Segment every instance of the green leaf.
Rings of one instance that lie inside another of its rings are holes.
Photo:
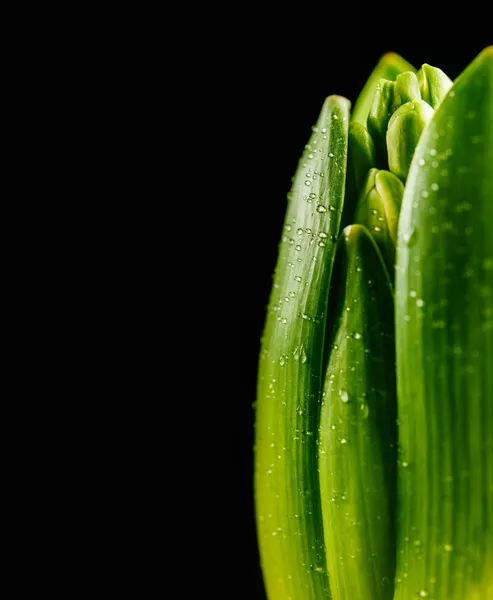
[[[329,579],[333,600],[391,600],[393,595],[393,581],[395,566],[395,542],[396,400],[394,326],[392,289],[380,254],[369,232],[361,224],[346,227],[338,243],[330,308],[334,307],[335,324],[331,336],[332,345],[325,381],[320,430],[319,460],[322,507]]]
[[[367,120],[375,93],[376,88],[380,79],[386,79],[394,82],[398,74],[408,71],[415,72],[415,68],[409,63],[396,53],[390,52],[383,55],[371,74],[356,101],[354,105],[354,109],[351,116],[351,120],[366,126]]]
[[[398,479],[399,495],[398,558],[395,600],[406,600],[423,597],[435,600],[487,600],[493,596],[493,47],[489,47],[480,54],[457,79],[426,127],[416,149],[405,190],[398,234],[396,285],[396,326],[400,465]]]
[[[257,525],[262,567],[269,600],[320,600],[330,597],[326,571],[316,445],[320,413],[323,353],[329,284],[334,260],[335,242],[339,232],[346,172],[348,128],[350,102],[344,98],[332,95],[325,102],[313,133],[300,161],[291,189],[262,341],[259,363],[255,442],[255,494]]]
[[[348,156],[347,175],[346,181],[345,196],[341,226],[343,228],[353,222],[355,208],[360,191],[365,181],[365,179],[370,169],[376,167],[376,150],[372,139],[367,129],[362,125],[356,122],[351,122],[349,126]]]

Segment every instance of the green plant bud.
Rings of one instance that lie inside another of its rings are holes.
[[[377,152],[377,167],[382,168],[387,167],[387,155],[385,141],[386,133],[389,121],[393,111],[394,93],[395,82],[385,80],[381,79],[377,85],[374,98],[367,121],[367,128],[375,144]]]
[[[351,116],[353,121],[366,125],[368,117],[378,83],[382,78],[394,82],[398,74],[408,71],[417,71],[414,67],[399,55],[393,52],[388,52],[382,56],[372,72],[357,99]]]
[[[355,211],[354,223],[364,225],[371,233],[381,253],[392,281],[394,275],[395,253],[397,238],[397,232],[400,209],[404,192],[404,185],[397,177],[388,171],[375,169],[371,169],[368,174]]]
[[[421,99],[420,87],[419,84],[418,79],[415,73],[409,71],[398,75],[396,79],[394,91],[394,111],[403,104],[409,102],[413,102]]]
[[[419,84],[422,98],[433,108],[436,109],[452,85],[452,80],[440,69],[424,63],[418,72],[417,77]]]
[[[421,134],[425,126],[435,113],[429,104],[423,100],[405,103],[393,114],[388,124],[388,129],[386,134],[388,158],[389,170],[402,180],[406,180],[414,153]]]

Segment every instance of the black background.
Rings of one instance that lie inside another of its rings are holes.
[[[239,450],[232,453],[231,472],[238,477],[237,494],[228,493],[230,513],[240,519],[242,535],[227,515],[226,540],[234,536],[237,541],[231,548],[231,576],[240,599],[264,600],[264,594],[255,531],[253,492],[254,403],[256,391],[256,372],[260,341],[285,210],[287,193],[299,159],[326,96],[333,94],[343,95],[353,102],[382,54],[389,51],[397,52],[418,69],[424,62],[439,67],[454,79],[481,50],[493,42],[487,16],[462,8],[454,15],[448,14],[435,17],[426,14],[427,7],[415,4],[403,15],[380,3],[375,14],[361,14],[359,5],[330,6],[314,9],[309,3],[292,11],[286,8],[266,14],[238,14],[235,23],[243,27],[232,29],[220,51],[222,59],[219,75],[223,92],[222,125],[219,136],[220,151],[226,162],[218,163],[218,173],[226,178],[231,193],[225,194],[222,209],[228,221],[223,233],[233,238],[231,268],[226,265],[225,277],[227,286],[234,280],[235,288],[227,302],[231,315],[227,323],[227,337],[233,332],[238,346],[231,349],[231,383],[224,400],[229,419],[234,418],[232,447]],[[227,479],[226,488],[231,491],[232,479]]]

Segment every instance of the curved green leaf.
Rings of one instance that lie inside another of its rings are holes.
[[[434,600],[486,600],[493,597],[493,47],[489,47],[478,56],[456,81],[426,127],[416,149],[405,190],[398,234],[396,285],[396,323],[400,467],[398,471],[399,499],[398,558],[395,600],[425,597]]]
[[[255,445],[255,493],[257,524],[262,567],[269,600],[321,600],[330,597],[326,572],[316,446],[320,409],[322,365],[328,292],[334,256],[335,243],[339,231],[346,173],[348,124],[350,103],[344,98],[332,95],[325,102],[312,136],[300,161],[291,189],[269,305],[259,361]]]
[[[366,127],[356,122],[351,122],[349,126],[348,153],[347,173],[344,204],[341,222],[341,228],[345,227],[353,222],[355,208],[358,198],[366,177],[370,169],[376,167],[376,150],[372,139]]]
[[[392,288],[380,253],[367,229],[359,224],[345,228],[337,246],[333,291],[337,297],[331,350],[325,381],[320,430],[319,459],[322,507],[329,579],[333,600],[392,600],[393,582],[395,566],[395,535],[394,526],[396,481],[396,409],[395,356]]]

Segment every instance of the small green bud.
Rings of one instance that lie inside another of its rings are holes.
[[[405,103],[421,100],[420,88],[418,79],[415,73],[409,71],[398,75],[396,79],[394,93],[394,110],[395,110]]]
[[[422,132],[425,126],[434,114],[434,110],[423,100],[412,102],[408,102],[395,111],[389,122],[386,138],[387,144],[389,170],[402,180],[405,181],[407,177],[413,155]]]
[[[423,64],[417,75],[419,83],[422,98],[433,108],[436,109],[451,87],[453,82],[441,69],[433,67],[427,64]]]
[[[393,111],[394,93],[395,82],[380,79],[379,83],[376,88],[375,94],[367,121],[367,128],[375,144],[377,152],[377,158],[379,166],[384,166],[387,162],[385,139],[388,123]]]
[[[364,225],[371,233],[382,255],[392,280],[394,275],[395,253],[399,215],[404,191],[404,185],[395,175],[385,170],[371,169],[368,173],[365,183],[359,198],[355,213],[354,223]]]

